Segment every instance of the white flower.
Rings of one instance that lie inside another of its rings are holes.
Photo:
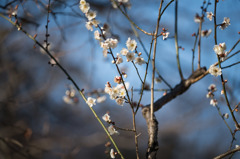
[[[224,118],[228,119],[229,118],[229,114],[227,113],[225,113],[224,116]]]
[[[103,49],[103,56],[106,57],[107,57],[108,51],[107,49]]]
[[[202,17],[200,17],[197,13],[194,18],[194,21],[197,23],[203,22],[204,21]]]
[[[167,39],[170,33],[168,32],[164,33],[162,33],[163,39],[163,40]]]
[[[115,159],[115,153],[113,149],[111,149],[110,152],[110,157],[113,159]]]
[[[123,105],[125,101],[123,98],[117,98],[116,101],[117,104],[121,106],[123,106]]]
[[[108,128],[108,133],[109,131],[110,135],[117,134],[119,134],[119,132],[115,130],[114,126],[112,125],[111,124]]]
[[[223,20],[222,25],[221,23],[219,28],[222,30],[223,30],[229,26],[230,24],[230,18],[226,17],[224,17],[224,22]]]
[[[88,21],[88,23],[87,21],[85,25],[88,30],[93,31],[93,26],[92,28],[93,24],[92,21]]]
[[[137,46],[137,42],[135,40],[131,40],[131,38],[129,37],[126,43],[126,45],[129,51],[130,49],[131,51],[135,50],[136,46]]]
[[[118,41],[119,40],[115,39],[110,38],[109,41],[109,47],[111,47],[113,49],[117,47]]]
[[[89,21],[95,18],[96,18],[97,14],[97,12],[95,11],[90,10],[86,13],[86,17],[87,17]]]
[[[121,48],[123,49],[119,52],[124,56],[126,56],[129,51],[125,48]]]
[[[102,119],[107,122],[111,122],[110,117],[108,113],[106,113],[103,117],[102,115]]]
[[[206,98],[213,98],[214,95],[213,92],[209,91],[206,96]]]
[[[135,64],[137,64],[141,65],[145,63],[146,63],[143,58],[144,57],[137,56],[135,59]]]
[[[125,88],[121,88],[119,91],[119,96],[123,98],[124,96],[125,98],[126,93]]]
[[[211,22],[212,20],[212,18],[214,14],[211,12],[207,12],[207,17]]]
[[[223,43],[218,44],[220,45],[215,45],[213,49],[216,54],[221,56],[221,55],[225,54],[226,46],[225,42]]]
[[[213,92],[217,91],[216,85],[215,84],[211,84],[208,88],[209,91]]]
[[[211,99],[210,101],[210,105],[215,106],[217,106],[218,103],[216,99]]]
[[[119,96],[120,89],[117,87],[113,87],[111,92],[109,93],[110,95],[111,100],[112,99],[116,99],[117,97],[118,96]]]
[[[126,56],[127,60],[127,62],[133,61],[135,58],[135,53],[132,53],[128,52]]]
[[[221,69],[213,65],[211,65],[209,69],[209,73],[214,76],[216,77],[222,74],[222,73]]]
[[[201,33],[202,38],[203,37],[207,37],[211,34],[212,30],[210,29],[208,30],[202,30]]]
[[[86,3],[85,4],[81,4],[81,0],[80,2],[80,7],[79,5],[80,10],[84,13],[87,13],[88,12],[90,8],[89,3],[84,2]]]
[[[99,41],[103,40],[101,39],[101,35],[97,29],[94,33],[94,38]]]
[[[87,101],[85,102],[91,107],[94,105],[96,105],[95,101],[96,103],[96,99],[91,97],[88,97]]]
[[[98,20],[94,19],[93,18],[92,23],[97,29],[99,23],[100,23]]]
[[[71,97],[70,97],[66,95],[64,96],[63,97],[63,101],[68,104],[73,104],[74,103]]]
[[[97,98],[97,103],[102,103],[106,100],[106,96],[101,96]]]
[[[86,1],[84,0],[80,0],[79,4],[82,5],[86,4]]]
[[[116,64],[120,64],[123,63],[123,58],[121,56],[117,56]]]
[[[105,93],[106,93],[110,94],[112,91],[112,89],[109,83],[108,82],[105,86],[105,90],[104,88]]]

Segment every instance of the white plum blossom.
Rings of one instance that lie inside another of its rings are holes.
[[[196,14],[194,18],[194,21],[197,23],[203,22],[204,21],[202,17],[199,16],[199,14]]]
[[[166,33],[162,33],[163,39],[163,40],[167,39],[170,33],[168,32],[164,32]]]
[[[217,91],[216,85],[215,84],[211,84],[208,88],[209,91],[213,92]]]
[[[144,57],[137,56],[135,59],[135,64],[141,65],[145,63],[146,63],[143,58]]]
[[[79,5],[80,10],[84,13],[87,13],[88,12],[90,8],[89,3],[87,3],[84,1],[85,2],[84,4],[82,0],[82,4],[80,0],[80,7]]]
[[[211,99],[210,101],[210,105],[215,106],[217,106],[218,103],[216,99]]]
[[[106,100],[106,96],[101,96],[97,97],[97,103],[102,103]]]
[[[109,81],[105,86],[105,90],[104,88],[105,93],[111,94],[110,93],[112,92],[112,88],[110,84],[109,85]]]
[[[131,53],[129,52],[126,54],[127,62],[130,62],[134,60],[135,58],[135,53]]]
[[[107,122],[111,122],[110,117],[108,113],[106,113],[103,117],[102,115],[102,119]]]
[[[101,35],[97,29],[94,33],[94,38],[99,41],[101,41],[102,40]]]
[[[79,4],[82,5],[86,4],[86,1],[84,0],[80,0]]]
[[[107,57],[108,51],[107,49],[103,49],[103,53],[102,51],[104,57]]]
[[[212,30],[210,29],[208,30],[202,30],[201,33],[202,38],[203,37],[207,37],[211,34]]]
[[[214,96],[213,92],[209,91],[206,96],[206,98],[213,98]]]
[[[88,30],[93,31],[93,23],[90,21],[88,21],[88,23],[87,21],[85,25]]]
[[[207,18],[211,21],[212,21],[212,17],[215,15],[211,12],[207,12],[206,15],[207,13]]]
[[[109,39],[107,39],[103,42],[100,43],[100,46],[104,49],[114,48],[117,47],[118,41],[117,39],[107,38]]]
[[[119,52],[124,56],[126,56],[129,51],[125,48],[121,48],[123,49]]]
[[[125,101],[123,98],[117,98],[116,101],[117,104],[121,106],[123,106],[123,105]]]
[[[224,17],[224,19],[222,23],[222,25],[221,23],[219,28],[222,30],[223,30],[229,26],[230,24],[230,18],[226,17]]]
[[[91,97],[88,97],[87,101],[85,102],[91,107],[94,105],[96,105],[95,101],[96,103],[96,99]]]
[[[215,45],[213,49],[216,54],[222,56],[224,53],[225,55],[226,46],[225,42],[223,43],[218,44],[220,45]]]
[[[115,153],[113,149],[111,149],[110,152],[110,157],[113,159],[115,159]]]
[[[209,73],[214,76],[216,77],[222,74],[221,68],[219,68],[213,65],[211,65],[209,69]]]
[[[96,11],[89,10],[86,14],[86,16],[90,22],[92,20],[95,18],[96,18]]]
[[[119,134],[118,130],[117,132],[113,125],[110,125],[108,128],[108,133],[109,131],[110,135]]]
[[[135,40],[131,40],[130,36],[126,42],[126,47],[127,45],[128,50],[132,51],[135,50],[136,46],[137,46],[137,42]]]

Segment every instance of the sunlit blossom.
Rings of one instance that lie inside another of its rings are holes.
[[[110,125],[108,128],[108,133],[109,131],[110,135],[119,134],[118,130],[117,132],[113,125]]]
[[[225,55],[226,46],[225,42],[223,43],[218,44],[220,45],[215,45],[213,49],[216,54],[222,56],[224,53]]]
[[[212,30],[210,29],[208,30],[202,30],[201,33],[202,38],[203,37],[207,37],[211,34]]]
[[[80,10],[84,13],[87,13],[88,12],[90,8],[89,3],[84,2],[86,3],[85,4],[81,4],[81,0],[80,2],[80,7],[79,5]]]
[[[211,22],[212,20],[212,18],[214,14],[211,12],[206,12],[207,16],[207,17]]]
[[[115,159],[115,153],[113,149],[111,149],[110,152],[110,157],[113,159]]]
[[[129,52],[126,54],[127,62],[130,62],[134,60],[135,58],[135,53],[131,53]]]
[[[125,48],[121,48],[123,49],[119,52],[124,56],[126,56],[129,51]]]
[[[111,122],[110,117],[108,113],[106,113],[103,117],[102,115],[102,119],[107,122]]]
[[[210,101],[210,105],[215,106],[217,106],[218,103],[216,99],[211,99]]]
[[[170,33],[171,32],[164,32],[163,34],[162,32],[163,40],[167,39]]]
[[[97,99],[90,97],[88,97],[86,103],[91,107],[94,105],[96,105],[96,102],[95,104],[96,100]]]
[[[216,77],[222,74],[222,73],[221,69],[213,65],[211,65],[209,69],[209,73],[214,76]]]
[[[116,101],[117,104],[121,106],[123,106],[125,101],[123,98],[117,98]]]
[[[132,51],[135,50],[136,46],[137,46],[137,42],[135,40],[131,40],[131,38],[129,37],[126,43],[126,45],[128,49],[128,50]]]
[[[91,10],[87,12],[86,15],[86,16],[88,19],[90,21],[96,17],[96,11],[93,11]]]
[[[222,23],[222,25],[221,23],[219,28],[222,30],[223,30],[229,26],[230,24],[230,18],[226,17],[224,17],[224,19]]]
[[[208,88],[209,91],[213,92],[217,91],[216,85],[215,84],[211,84]]]
[[[145,63],[146,63],[143,58],[144,57],[137,56],[135,59],[135,64],[141,65]]]

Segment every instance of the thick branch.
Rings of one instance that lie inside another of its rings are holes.
[[[167,103],[169,102],[179,95],[180,95],[188,90],[191,85],[204,77],[208,74],[208,72],[204,66],[203,68],[201,68],[192,73],[192,74],[189,78],[185,80],[186,79],[183,80],[177,85],[168,93],[164,96],[157,100],[154,104],[154,112],[158,111],[161,108]],[[146,121],[148,128],[148,136],[149,134],[148,145],[147,154],[146,158],[151,159],[152,159],[156,158],[156,154],[158,149],[158,143],[157,139],[158,127],[158,123],[156,119],[155,114],[153,120],[151,120],[150,109],[150,105],[148,105],[142,108],[142,114]]]

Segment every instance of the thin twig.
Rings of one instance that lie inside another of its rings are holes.
[[[178,39],[178,0],[176,0],[175,3],[175,34],[174,38],[175,36],[175,41],[176,55],[178,70],[181,80],[182,80],[184,79],[181,68],[179,56],[179,52]]]
[[[139,73],[138,69],[133,61],[132,62],[132,63],[136,70],[138,76],[142,84],[143,84],[143,81]]]

